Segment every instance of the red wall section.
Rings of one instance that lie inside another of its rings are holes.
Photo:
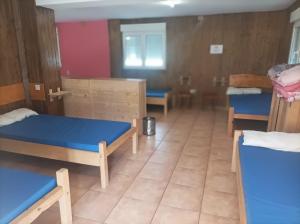
[[[110,57],[109,38],[108,25],[107,21],[100,20],[102,21],[82,22],[75,22],[59,23],[57,24],[59,36],[61,57],[62,65],[61,74],[71,76],[96,77],[110,77],[111,73],[110,64]]]

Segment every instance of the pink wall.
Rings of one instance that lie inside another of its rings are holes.
[[[63,75],[94,77],[110,77],[111,73],[110,62],[110,55],[109,40],[108,25],[107,21],[100,20],[102,21],[80,22],[75,22],[59,23],[57,24],[59,35],[60,46],[62,66],[61,73]]]

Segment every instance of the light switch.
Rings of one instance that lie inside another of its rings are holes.
[[[35,85],[35,90],[38,91],[42,90],[41,89],[41,86],[38,84]]]

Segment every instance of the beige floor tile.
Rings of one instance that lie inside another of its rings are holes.
[[[199,224],[239,224],[239,221],[237,220],[229,219],[221,217],[219,217],[207,214],[202,213],[200,216],[200,220]]]
[[[203,146],[201,147],[205,146],[210,147],[211,143],[211,139],[209,138],[200,138],[196,137],[198,138],[190,138],[187,143],[187,146],[194,146],[199,147]]]
[[[170,207],[166,206],[160,206],[153,220],[152,224],[198,224],[199,214],[197,211],[192,211],[175,208]]]
[[[87,175],[77,174],[70,172],[69,173],[70,183],[71,187],[82,188],[88,189],[92,187],[97,181],[100,181],[100,176],[91,176]]]
[[[158,151],[155,151],[149,160],[149,162],[157,163],[162,164],[168,165],[168,164],[172,165],[176,164],[177,161],[179,157],[179,154],[170,153]]]
[[[181,185],[173,184],[169,184],[165,193],[162,200],[161,204],[164,205],[173,207],[178,208],[197,211],[200,209],[201,198],[203,189],[199,188],[193,188]]]
[[[227,173],[229,174],[212,174],[207,176],[206,181],[206,188],[210,191],[217,191],[227,193],[236,194],[237,192],[236,182],[235,175],[233,174]]]
[[[167,181],[158,181],[150,179],[141,178],[137,178],[135,181],[126,193],[126,196],[130,198],[136,199],[144,201],[151,202],[159,203],[165,190],[167,186]]]
[[[183,144],[182,143],[170,142],[163,141],[158,147],[157,150],[158,151],[173,153],[180,153],[183,147]]]
[[[105,189],[101,188],[101,184],[102,183],[98,182],[90,188],[92,189],[90,190],[99,191],[105,193],[107,193],[112,194],[120,196],[125,193],[125,192],[129,187],[134,179],[135,178],[126,175],[118,174],[112,174],[112,176],[110,178],[109,186],[106,188]]]
[[[196,170],[183,168],[177,167],[174,172],[173,174],[170,182],[175,184],[187,186],[192,187],[203,187],[204,185],[206,173],[205,171],[198,171]]]
[[[208,146],[200,146],[202,147],[196,146],[188,146],[184,148],[183,153],[185,155],[201,157],[205,157],[204,156],[208,157],[210,151],[210,147]]]
[[[175,135],[167,134],[163,140],[168,142],[172,142],[184,144],[186,142],[187,138],[187,136],[181,135]]]
[[[50,210],[47,210],[41,214],[32,224],[53,224],[60,223],[60,215],[59,211],[55,212]]]
[[[129,176],[134,177],[137,175],[142,168],[144,166],[145,162],[141,161],[132,160],[124,158],[117,164],[113,167],[111,169],[112,176],[114,174],[120,174]]]
[[[232,194],[217,192],[209,191],[205,190],[205,191],[202,204],[202,208],[201,212],[208,214],[227,218],[238,219],[238,205],[237,196]]]
[[[114,207],[115,207],[119,200],[119,197],[114,195],[102,193],[103,192],[92,191],[88,191],[73,207],[73,215],[83,218],[89,219],[94,221],[103,222],[110,213]]]
[[[222,160],[216,159],[216,160],[212,158],[211,159],[209,162],[208,171],[208,175],[216,174],[217,173],[222,174],[226,173],[225,174],[231,173],[231,161]]]
[[[123,198],[114,209],[110,215],[105,222],[105,223],[110,224],[149,224],[156,211],[157,205],[156,203],[152,203],[128,198]]]
[[[86,219],[74,216],[73,219],[73,223],[71,224],[100,224],[100,222],[98,222],[91,220]]]
[[[208,156],[200,157],[186,155],[182,155],[177,165],[178,167],[197,170],[199,171],[208,169],[207,168],[208,160]]]
[[[218,160],[225,160],[231,162],[232,158],[232,149],[227,147],[226,149],[214,148],[212,148],[211,153],[211,159]]]
[[[174,167],[169,165],[165,165],[161,164],[148,162],[139,175],[139,177],[156,180],[159,181],[168,181],[171,176],[174,169]]]
[[[126,158],[130,159],[131,160],[144,161],[144,162],[148,160],[153,153],[155,151],[152,149],[141,149],[141,148],[136,152],[138,153],[134,154],[131,152],[129,152],[129,151],[124,154]]]

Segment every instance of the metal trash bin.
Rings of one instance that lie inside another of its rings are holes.
[[[149,136],[155,135],[156,125],[156,121],[154,117],[150,117],[148,116],[143,118],[143,134]]]

